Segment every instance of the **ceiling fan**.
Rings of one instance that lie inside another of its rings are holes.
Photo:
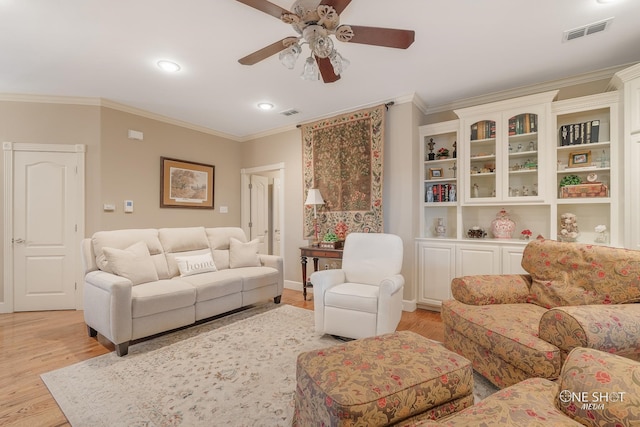
[[[288,68],[293,69],[297,58],[302,51],[301,46],[308,43],[311,53],[305,62],[302,78],[309,80],[318,80],[318,72],[325,83],[336,82],[350,62],[338,53],[330,36],[334,36],[338,41],[405,49],[415,41],[415,31],[408,30],[350,25],[340,25],[340,13],[350,4],[352,0],[296,0],[289,11],[266,0],[236,0],[242,3],[275,17],[292,26],[299,36],[287,37],[273,43],[242,58],[238,62],[244,65],[253,65],[277,53],[282,63]]]

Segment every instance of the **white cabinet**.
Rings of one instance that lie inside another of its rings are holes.
[[[500,248],[497,246],[478,243],[480,244],[457,244],[456,253],[457,266],[456,270],[457,276],[477,275],[500,274]]]
[[[640,193],[639,189],[640,181],[640,63],[616,73],[612,83],[622,94],[622,100],[624,123],[621,139],[624,152],[624,159],[622,163],[625,172],[623,181],[624,187],[624,235],[622,239],[625,247],[640,251],[640,222],[637,217],[640,210]]]
[[[424,184],[420,186],[421,214],[420,237],[439,237],[436,228],[439,222],[444,224],[446,231],[441,237],[457,238],[458,178],[458,166],[457,149],[459,120],[453,120],[432,125],[428,125],[420,127],[420,145],[421,175]],[[448,157],[437,157],[438,153],[444,151],[448,152]]]
[[[521,263],[524,250],[524,246],[506,246],[501,248],[502,270],[501,268],[502,274],[529,274],[522,268]]]
[[[574,215],[578,228],[577,241],[583,243],[596,243],[618,246],[622,244],[622,230],[621,189],[622,183],[621,166],[622,146],[619,133],[620,125],[618,112],[620,99],[619,93],[615,91],[602,94],[560,101],[553,103],[552,110],[557,131],[553,153],[553,162],[556,166],[554,185],[554,212],[551,225],[551,238],[570,241],[566,238],[568,231],[563,231],[563,222],[570,216]],[[596,226],[606,226],[605,239],[600,239],[595,230]]]
[[[418,305],[424,308],[439,310],[441,305],[442,301],[452,298],[450,289],[451,281],[456,277],[470,275],[493,274],[527,274],[520,266],[525,243],[515,244],[506,241],[489,244],[485,241],[475,243],[463,242],[452,240],[441,240],[429,238],[417,238],[416,243],[416,257],[418,292]]]
[[[534,95],[473,107],[455,110],[461,121],[461,136],[460,153],[463,160],[461,174],[465,204],[477,204],[502,202],[509,203],[528,203],[544,201],[545,188],[542,184],[547,160],[544,154],[548,151],[547,140],[550,118],[550,105],[558,91],[552,91]]]
[[[424,239],[419,239],[416,244],[417,276],[419,285],[418,292],[418,303],[424,305],[437,308],[440,307],[442,301],[451,298],[450,289],[450,284],[455,276],[455,243],[434,242]]]

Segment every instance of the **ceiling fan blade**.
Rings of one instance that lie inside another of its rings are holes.
[[[336,81],[340,79],[340,76],[335,74],[334,70],[329,58],[320,58],[316,56],[316,61],[321,75],[324,83],[331,83]]]
[[[242,58],[237,61],[243,65],[253,65],[283,50],[286,48],[284,41],[291,37],[287,37],[283,39],[273,43]]]
[[[283,14],[289,14],[289,11],[278,6],[266,0],[236,0],[241,3],[242,3],[275,17],[275,18],[280,19]]]
[[[349,42],[352,43],[366,44],[394,48],[406,49],[415,41],[415,32],[412,30],[407,30],[386,28],[350,25],[354,35]]]
[[[320,2],[323,5],[327,5],[333,7],[339,15],[351,2],[351,0],[324,0]]]

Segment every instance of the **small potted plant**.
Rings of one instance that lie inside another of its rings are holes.
[[[532,235],[532,231],[528,229],[525,229],[521,231],[521,239],[525,240],[529,240],[530,239]]]
[[[437,150],[436,156],[438,159],[442,159],[449,158],[449,151],[447,148],[443,147]]]

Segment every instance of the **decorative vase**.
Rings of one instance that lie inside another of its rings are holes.
[[[444,237],[446,234],[446,226],[444,222],[444,218],[437,218],[436,227],[435,226],[436,235],[439,237]]]
[[[510,219],[508,214],[505,209],[501,209],[496,216],[496,218],[492,221],[491,226],[491,230],[494,238],[501,239],[508,239],[512,238],[513,233],[515,229],[516,225],[514,221]]]

